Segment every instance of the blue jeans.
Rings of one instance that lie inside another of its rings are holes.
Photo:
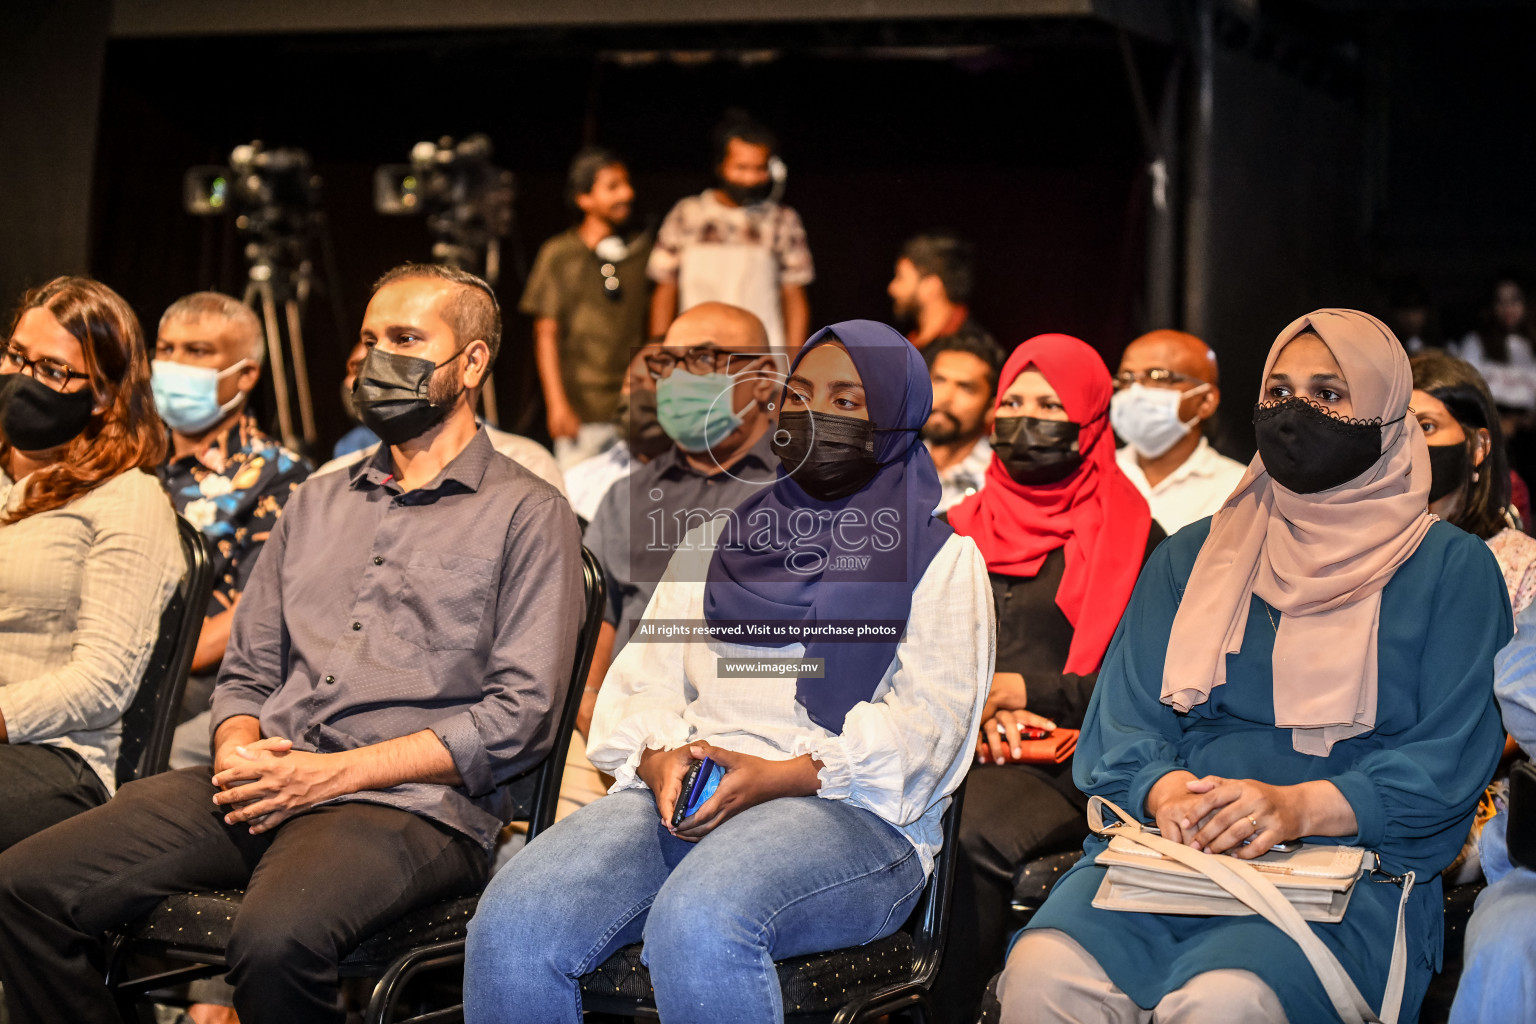
[[[1466,936],[1462,975],[1450,1015],[1451,1024],[1471,1024],[1496,1021],[1500,1024],[1529,1024],[1536,1021],[1536,872],[1515,867],[1479,894]]]
[[[669,1024],[783,1021],[782,1000],[774,960],[873,942],[899,929],[920,896],[925,880],[920,858],[907,839],[878,816],[844,802],[811,797],[776,799],[741,812],[694,845],[675,838],[663,827],[649,790],[629,790],[603,797],[573,813],[532,842],[492,879],[469,926],[465,972],[465,1011],[468,1024],[580,1023],[582,1010],[578,979],[625,945],[642,940],[661,1019]]]

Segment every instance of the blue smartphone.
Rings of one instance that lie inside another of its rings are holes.
[[[701,761],[697,760],[692,762],[684,776],[680,795],[672,816],[672,825],[675,829],[687,818],[691,816],[714,794],[724,773],[724,768],[707,757]]]

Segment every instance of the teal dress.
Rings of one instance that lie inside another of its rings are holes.
[[[1503,732],[1493,693],[1493,658],[1513,634],[1507,591],[1495,560],[1483,541],[1448,524],[1436,523],[1382,591],[1378,647],[1378,721],[1374,731],[1336,744],[1327,758],[1295,752],[1290,730],[1274,727],[1271,657],[1278,613],[1253,597],[1241,652],[1227,657],[1228,682],[1185,715],[1159,702],[1165,653],[1178,604],[1210,525],[1209,519],[1188,526],[1158,548],[1147,564],[1104,661],[1075,755],[1074,778],[1084,793],[1101,795],[1149,821],[1143,804],[1154,782],[1173,769],[1287,785],[1326,778],[1348,798],[1359,824],[1358,835],[1325,840],[1376,850],[1387,873],[1417,872],[1407,917],[1408,967],[1402,1021],[1413,1022],[1431,976],[1440,966],[1443,926],[1440,872],[1454,858],[1466,837],[1479,796],[1490,779],[1502,750]],[[1262,917],[1196,917],[1105,911],[1090,906],[1105,871],[1093,862],[1106,843],[1094,836],[1085,845],[1085,857],[1061,880],[1028,927],[1059,929],[1091,953],[1118,987],[1145,1009],[1201,972],[1232,967],[1256,973],[1277,993],[1291,1022],[1338,1020],[1301,949]],[[1401,890],[1391,883],[1361,880],[1341,923],[1311,926],[1341,961],[1373,1008],[1381,1006]]]

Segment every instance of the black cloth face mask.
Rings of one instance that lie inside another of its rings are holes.
[[[1434,502],[1466,486],[1471,474],[1471,462],[1465,442],[1447,445],[1432,445],[1428,447],[1431,469],[1431,483],[1428,501]]]
[[[1312,494],[1337,487],[1359,476],[1372,466],[1381,455],[1381,422],[1350,419],[1331,414],[1312,402],[1298,397],[1292,397],[1270,404],[1256,405],[1253,419],[1258,450],[1266,470],[1278,484],[1298,494]]]
[[[633,388],[629,394],[620,396],[617,417],[621,437],[626,440],[632,453],[638,457],[655,458],[673,446],[674,442],[665,432],[659,422],[657,408],[657,395],[655,390],[646,388]]]
[[[1073,422],[1048,420],[1025,416],[1011,417],[997,416],[994,422],[992,446],[1009,476],[1017,483],[1024,486],[1035,486],[1055,483],[1067,477],[1083,463],[1079,443],[1081,425]]]
[[[745,186],[722,180],[719,187],[734,202],[741,206],[752,206],[764,201],[771,195],[772,187],[771,181],[754,186]]]
[[[452,401],[434,406],[429,397],[429,387],[435,370],[454,362],[463,348],[439,365],[429,360],[385,351],[376,347],[371,349],[359,370],[353,390],[354,403],[363,423],[387,444],[396,445],[417,437],[441,423],[454,405]]]
[[[42,452],[62,446],[81,434],[89,423],[94,405],[94,394],[88,386],[72,393],[60,393],[22,372],[0,376],[0,431],[13,447],[24,452]]]
[[[854,494],[868,484],[881,467],[875,452],[875,425],[870,421],[852,417],[806,411],[780,413],[778,427],[771,440],[773,448],[787,474],[810,496],[822,501],[832,501]]]

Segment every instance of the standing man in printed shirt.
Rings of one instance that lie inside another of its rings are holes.
[[[196,648],[170,761],[173,769],[209,763],[209,702],[229,637],[234,612],[260,552],[290,495],[312,471],[309,463],[262,432],[247,407],[248,397],[260,378],[264,351],[261,325],[249,307],[222,293],[199,292],[177,300],[162,315],[156,342],[152,382],[158,410],[171,429],[170,453],[159,472],[177,511],[208,537],[214,548],[215,587]]]
[[[749,310],[762,321],[774,353],[794,353],[808,335],[809,309],[805,288],[814,278],[814,268],[804,228],[796,211],[771,199],[777,140],[767,128],[739,114],[729,115],[715,133],[716,186],[678,201],[662,224],[647,269],[656,286],[651,303],[650,336],[662,339],[678,314],[704,302],[718,302]]]
[[[567,188],[568,201],[583,215],[580,224],[546,241],[538,253],[519,308],[534,319],[535,351],[556,458],[563,471],[605,450],[617,440],[616,415],[620,392],[630,359],[646,339],[650,284],[645,273],[652,246],[651,233],[627,231],[635,196],[625,164],[613,152],[593,146],[578,153],[569,170]]]

